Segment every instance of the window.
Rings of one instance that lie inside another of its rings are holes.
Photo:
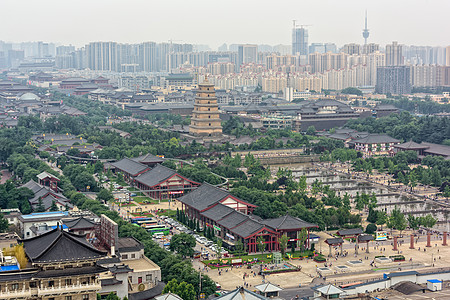
[[[141,284],[142,282],[142,277],[138,277],[138,284]]]
[[[127,254],[123,254],[122,257],[122,259],[128,259],[128,255]]]
[[[19,288],[19,283],[15,283],[11,284],[11,290],[18,290]]]
[[[30,282],[29,286],[31,287],[29,288],[36,288],[37,287],[37,283],[35,282]]]
[[[131,258],[135,258],[135,254],[133,254],[135,253],[131,254]]]
[[[147,274],[146,276],[146,280],[147,282],[151,282],[152,280],[152,274]]]
[[[72,296],[65,296],[65,300],[72,300]]]
[[[83,294],[82,297],[83,300],[89,300],[89,294]]]
[[[51,287],[55,286],[54,285],[54,281],[52,280],[48,282],[48,286]]]
[[[72,284],[72,280],[70,279],[65,279],[65,285],[71,285]]]

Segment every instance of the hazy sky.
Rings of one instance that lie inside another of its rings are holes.
[[[126,43],[138,43],[144,41],[164,42],[170,39],[185,43],[208,44],[214,49],[223,43],[291,44],[292,20],[297,19],[299,24],[309,24],[309,42],[333,42],[339,45],[352,42],[363,43],[362,32],[364,24],[364,12],[367,8],[370,33],[369,41],[384,45],[395,40],[402,44],[450,46],[450,23],[448,17],[450,10],[450,0],[269,0],[95,0],[0,0],[0,40],[12,42],[29,41],[43,41],[82,46],[91,41],[114,41]]]

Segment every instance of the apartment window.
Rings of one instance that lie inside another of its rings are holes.
[[[135,254],[133,254],[135,253],[131,254],[131,258],[135,258]]]
[[[29,286],[31,287],[29,288],[36,288],[37,287],[37,283],[35,282],[30,282]]]
[[[146,280],[147,282],[151,282],[152,280],[152,274],[147,274],[146,276]]]
[[[122,255],[122,259],[128,259],[128,255],[127,254],[123,254],[125,255]]]
[[[65,300],[72,300],[72,296],[65,296]]]
[[[72,284],[72,280],[70,279],[65,279],[65,285],[71,285]]]
[[[19,284],[17,283],[13,283],[15,284],[11,284],[11,290],[18,290],[19,288]]]
[[[83,294],[82,297],[83,300],[89,300],[89,294]]]
[[[55,286],[54,285],[54,281],[52,280],[48,282],[48,286],[51,287]]]

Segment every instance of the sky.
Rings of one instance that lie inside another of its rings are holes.
[[[364,25],[364,14],[367,9],[370,36],[368,41],[383,45],[396,41],[402,44],[413,45],[446,46],[450,45],[450,24],[448,20],[448,14],[450,10],[450,0],[270,0],[88,0],[0,0],[0,40],[9,42],[40,41],[81,46],[93,41],[114,41],[124,43],[138,43],[146,41],[165,42],[172,40],[177,43],[208,44],[213,50],[224,43],[231,44],[249,43],[274,45],[281,44],[291,44],[292,21],[297,19],[297,24],[309,25],[309,43],[318,42],[331,42],[341,46],[347,43],[363,43],[362,32]]]

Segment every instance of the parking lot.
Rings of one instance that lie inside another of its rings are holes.
[[[217,246],[213,241],[209,240],[205,237],[198,234],[177,221],[171,218],[167,217],[161,217],[161,222],[164,222],[171,230],[173,234],[177,234],[182,232],[193,236],[196,241],[196,245],[194,249],[196,252],[193,258],[200,258],[207,259],[212,257],[216,257],[218,251]],[[168,249],[168,245],[167,241],[170,241],[171,235],[160,238],[154,238],[164,248]],[[225,248],[221,247],[220,251],[221,255],[227,256],[228,252]]]

